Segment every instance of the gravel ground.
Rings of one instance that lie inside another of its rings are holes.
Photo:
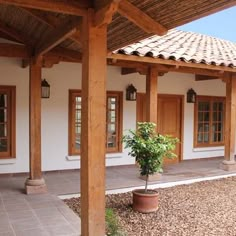
[[[119,221],[122,228],[129,236],[236,236],[236,177],[230,177],[230,178],[218,180],[201,182],[188,185],[184,185],[162,189],[158,189],[160,205],[157,212],[148,214],[144,214],[133,211],[131,207],[132,193],[107,195],[106,200],[107,201],[106,206],[114,209],[118,216]],[[65,201],[73,210],[79,213],[80,209],[80,202],[79,198],[73,198]]]

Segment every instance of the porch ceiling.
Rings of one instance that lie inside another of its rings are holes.
[[[82,38],[80,26],[81,19],[88,9],[92,7],[98,15],[96,24],[110,23],[108,27],[108,52],[115,50],[155,34],[163,35],[170,29],[184,24],[202,17],[236,5],[236,0],[229,0],[225,1],[219,0],[157,0],[105,0],[101,1],[69,0],[62,0],[58,1],[48,0],[33,0],[29,1],[25,0],[0,0],[0,37],[18,43],[25,45],[30,55],[42,55],[57,46],[57,52],[53,56],[54,61],[63,59],[65,56],[68,60],[74,56],[80,58],[79,54],[71,55],[75,52],[82,52],[81,46]],[[2,53],[4,57],[10,53]],[[5,48],[2,46],[1,51]],[[59,54],[60,58],[56,58]]]

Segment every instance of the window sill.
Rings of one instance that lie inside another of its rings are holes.
[[[106,159],[113,159],[122,158],[122,153],[107,153],[106,155]],[[79,161],[81,157],[80,155],[76,155],[74,156],[66,156],[66,159],[69,161]]]
[[[0,165],[14,164],[16,163],[16,159],[14,158],[8,158],[10,159],[5,158],[4,159],[0,159]]]
[[[214,151],[223,151],[224,150],[224,146],[216,146],[214,147],[205,147],[193,148],[193,152],[199,152]]]

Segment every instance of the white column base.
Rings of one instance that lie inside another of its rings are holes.
[[[221,164],[220,162],[220,169],[227,171],[236,171],[236,162],[233,160],[223,160]]]

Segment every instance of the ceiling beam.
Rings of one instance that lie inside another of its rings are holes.
[[[119,4],[118,11],[119,13],[130,21],[132,22],[146,32],[149,33],[160,35],[163,35],[167,33],[167,29],[164,26],[157,22],[138,8],[126,0],[121,0]]]
[[[75,20],[71,22],[65,22],[62,26],[57,28],[44,38],[40,44],[35,48],[35,52],[34,55],[36,58],[44,54],[52,49],[69,37],[77,31],[80,25],[81,21]]]
[[[22,45],[6,43],[0,43],[0,56],[2,57],[6,57],[23,58],[29,58],[30,56],[30,54],[26,46]]]
[[[92,6],[92,1],[86,0],[61,0],[57,1],[53,0],[0,0],[0,3],[3,4],[11,5],[28,8],[37,9],[47,11],[60,13],[74,15],[81,16],[85,16],[87,13],[87,9]]]
[[[220,79],[222,76],[223,75],[219,76],[213,76],[198,74],[196,74],[195,77],[195,81],[199,81],[208,80]]]
[[[44,24],[48,25],[51,28],[56,28],[62,25],[64,21],[59,18],[48,13],[33,9],[25,8],[20,8],[24,11],[29,15],[33,17],[37,20]],[[81,35],[79,30],[76,32],[71,36],[69,38],[76,43],[80,45],[81,45]]]
[[[112,0],[105,6],[95,12],[95,16],[94,25],[95,27],[99,27],[105,24],[110,24],[112,20],[113,14],[118,11],[117,10],[119,5],[120,0]]]

